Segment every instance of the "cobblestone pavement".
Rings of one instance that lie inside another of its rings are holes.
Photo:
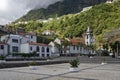
[[[80,71],[78,72],[69,72],[69,67],[70,65],[66,63],[65,64],[61,64],[47,65],[37,66],[37,69],[35,70],[31,70],[30,67],[15,68],[1,69],[0,70],[0,80],[120,80],[120,65],[118,64],[108,64],[104,65],[98,64],[80,64],[79,67]]]

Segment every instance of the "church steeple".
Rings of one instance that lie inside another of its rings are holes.
[[[89,26],[88,28],[85,35],[85,43],[86,45],[90,45],[94,43],[94,40],[92,30]]]
[[[93,31],[89,28],[91,27],[88,27],[87,32],[87,33],[91,33]]]

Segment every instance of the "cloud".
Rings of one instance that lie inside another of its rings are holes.
[[[49,5],[59,1],[63,1],[61,0],[0,0],[1,1],[3,1],[7,6],[6,5],[6,10],[0,10],[0,24],[5,24],[15,20],[16,19],[22,16],[32,9],[41,8],[45,8],[49,6]],[[0,5],[2,4],[1,2]]]

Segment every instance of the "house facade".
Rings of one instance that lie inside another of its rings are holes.
[[[46,36],[50,36],[54,35],[54,32],[49,30],[45,30],[47,31],[42,32],[42,35]]]
[[[94,40],[92,32],[90,28],[88,27],[85,37],[84,41],[83,39],[72,39],[68,38],[62,39],[57,38],[53,41],[52,41],[48,44],[37,43],[37,38],[36,34],[32,32],[28,33],[24,33],[10,34],[2,36],[1,37],[1,41],[0,45],[1,47],[0,51],[0,55],[4,54],[5,55],[15,53],[25,53],[27,54],[34,53],[38,55],[40,56],[38,57],[56,57],[62,55],[73,55],[86,54],[84,55],[89,54],[94,54],[94,51],[91,49],[85,46],[86,45],[90,45],[94,43]]]
[[[0,41],[0,56],[2,55],[5,56],[3,55],[8,55],[8,45],[7,44]]]
[[[37,39],[35,35],[29,34],[23,34],[25,35],[21,34],[11,34],[7,35],[1,36],[1,41],[7,43],[9,48],[9,53],[20,53],[21,51],[20,47],[22,43],[23,44],[29,42],[36,42],[36,38]]]
[[[60,50],[58,45],[57,47],[58,44],[54,42],[51,41],[49,44],[51,51],[51,56],[56,57],[60,56]]]
[[[50,47],[53,49],[51,49],[54,54],[56,54],[61,55],[59,54],[66,55],[77,55],[81,54],[85,55],[90,54],[95,54],[94,51],[95,50],[90,49],[85,46],[85,44],[84,40],[73,39],[65,38],[64,40],[62,39],[57,38],[53,41],[55,42],[51,42],[48,44],[52,46]]]
[[[51,55],[51,49],[49,45],[40,43],[37,43],[37,36],[35,34],[27,33],[25,34],[22,33],[18,34],[12,34],[1,36],[1,44],[3,45],[2,41],[3,42],[7,44],[4,44],[5,47],[3,48],[7,50],[0,50],[0,54],[7,54],[18,53],[22,53],[20,54],[24,53],[28,54],[36,52],[39,56],[40,57],[50,57]],[[8,51],[9,52],[4,52],[4,51]]]
[[[51,51],[50,46],[49,46],[46,44],[39,43],[33,42],[27,42],[29,43],[22,44],[21,47],[21,53],[34,53],[34,52],[40,56],[38,57],[51,57]]]

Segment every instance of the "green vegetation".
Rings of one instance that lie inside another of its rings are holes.
[[[76,13],[81,11],[84,7],[86,7],[98,4],[102,2],[104,2],[107,0],[98,0],[100,1],[96,0],[92,1],[93,0],[63,0],[63,1],[55,3],[55,4],[50,5],[46,8],[47,9],[43,8],[32,10],[25,15],[21,18],[16,21],[27,21],[32,20],[45,19],[53,17],[51,18],[53,18],[68,14],[72,13]]]
[[[116,41],[112,43],[110,43],[111,50],[114,52],[118,52],[116,51],[120,52],[120,41]]]
[[[37,38],[37,42],[42,43],[49,44],[52,40],[53,42],[56,37],[57,36],[38,36]]]
[[[54,31],[57,36],[62,37],[81,37],[83,33],[85,33],[86,30],[89,25],[93,30],[94,35],[95,34],[97,41],[102,42],[103,44],[102,38],[105,33],[113,29],[119,28],[120,26],[120,15],[119,17],[120,11],[120,2],[116,2],[111,4],[101,3],[103,4],[93,6],[92,9],[89,10],[84,12],[81,12],[77,14],[71,14],[60,17],[59,19],[55,18],[53,20],[46,23],[44,23],[36,21],[31,21],[27,23],[29,24],[24,25],[24,27],[26,30],[27,31],[34,31],[38,33],[39,35],[42,31],[46,30],[50,30]],[[20,23],[19,25],[15,25],[18,27],[20,26],[21,27]]]
[[[0,58],[0,60],[4,60],[5,58],[5,57],[1,55]]]
[[[29,63],[29,66],[34,66],[38,64],[34,61],[33,61]]]
[[[75,60],[72,60],[69,62],[72,68],[73,67],[78,67],[79,63],[80,64],[78,59],[73,59]]]
[[[29,54],[27,53],[13,53],[12,56],[16,56],[23,57],[35,57],[40,55],[35,52],[34,52]]]
[[[109,56],[109,52],[107,50],[103,50],[105,51],[102,51],[101,56]]]

